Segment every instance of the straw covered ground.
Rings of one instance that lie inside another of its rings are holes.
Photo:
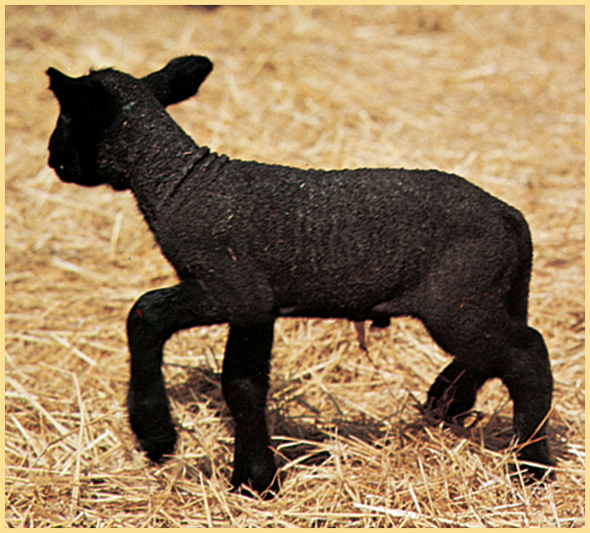
[[[184,6],[7,6],[6,13],[6,277],[5,494],[7,527],[208,526],[469,526],[576,527],[585,526],[584,219],[584,7],[404,7],[224,6],[213,10]],[[160,468],[152,465],[138,452],[123,409],[129,369],[124,324],[129,307],[145,291],[176,283],[172,269],[161,256],[130,195],[102,187],[91,190],[61,183],[47,165],[46,145],[59,111],[43,71],[50,65],[76,76],[107,65],[140,76],[160,68],[175,56],[190,53],[208,55],[216,66],[197,97],[170,110],[175,118],[196,141],[234,157],[306,167],[431,167],[459,173],[521,210],[530,223],[536,248],[530,303],[530,322],[544,334],[552,362],[556,388],[548,438],[557,462],[555,483],[543,487],[509,480],[512,407],[505,388],[496,380],[484,385],[468,430],[431,425],[418,410],[433,379],[449,359],[414,320],[402,319],[367,335],[368,355],[360,351],[353,325],[345,321],[285,320],[277,321],[268,415],[283,476],[281,494],[271,502],[228,493],[233,437],[230,415],[222,399],[219,376],[227,327],[199,328],[176,335],[166,346],[165,373],[181,437],[175,456]]]

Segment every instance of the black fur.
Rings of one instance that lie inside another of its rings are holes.
[[[520,458],[552,466],[546,440],[544,419],[551,405],[552,379],[547,351],[541,335],[527,325],[527,301],[533,249],[527,223],[518,211],[457,176],[433,170],[369,169],[333,171],[309,170],[233,160],[196,145],[169,116],[163,107],[192,96],[213,67],[205,57],[191,56],[174,59],[166,68],[141,79],[108,68],[74,80],[49,68],[50,87],[59,100],[61,112],[49,145],[49,162],[62,180],[88,186],[107,184],[118,190],[131,189],[162,251],[178,273],[180,284],[144,294],[133,306],[127,321],[131,366],[128,406],[131,425],[148,457],[157,462],[174,450],[176,436],[161,371],[163,343],[180,329],[227,322],[230,326],[222,377],[223,391],[236,424],[233,486],[248,484],[259,492],[277,491],[276,470],[265,420],[265,406],[274,321],[280,317],[335,317],[387,326],[391,316],[419,317],[438,344],[455,358],[434,383],[428,394],[430,406],[440,407],[450,391],[455,394],[445,416],[459,418],[472,408],[478,388],[488,379],[499,376],[507,386],[514,404],[514,428],[520,444],[532,437],[539,440],[521,449]],[[547,469],[529,466],[529,472],[540,479]]]

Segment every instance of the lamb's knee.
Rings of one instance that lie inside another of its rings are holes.
[[[539,393],[551,394],[553,383],[548,352],[542,336],[539,332],[532,328],[525,326],[516,330],[511,336],[511,349],[506,357],[505,365],[500,376],[509,388],[514,390],[515,394],[523,393],[535,387]]]
[[[260,379],[256,380],[249,377],[244,378],[222,379],[222,389],[225,400],[229,407],[231,412],[236,416],[240,416],[244,411],[264,408],[269,385],[265,381]]]
[[[135,303],[128,314],[127,321],[127,332],[130,337],[135,334],[156,338],[162,342],[166,341],[170,336],[184,326],[183,322],[186,318],[187,313],[179,306],[175,304],[175,299],[172,292],[173,288],[168,289],[159,289],[147,292],[140,297]]]
[[[151,299],[149,293],[139,298],[133,306],[130,311],[127,318],[127,335],[132,356],[139,351],[143,352],[148,349],[155,343],[160,344],[166,341],[165,340],[162,329],[159,325],[159,321],[150,304]]]

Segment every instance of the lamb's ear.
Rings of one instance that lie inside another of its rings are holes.
[[[64,74],[58,70],[50,66],[46,72],[50,80],[49,88],[61,102],[62,97],[65,98],[72,92],[76,83],[76,80]]]
[[[183,56],[172,60],[162,69],[143,78],[142,81],[146,83],[154,95],[164,107],[180,102],[196,94],[200,86],[212,69],[213,65],[209,59],[203,56]]]
[[[53,68],[49,68],[46,72],[50,80],[50,89],[55,95],[59,102],[61,111],[75,117],[83,117],[86,122],[100,128],[106,127],[112,120],[116,111],[116,103],[110,95],[107,89],[97,80],[95,72],[79,78],[72,78]]]

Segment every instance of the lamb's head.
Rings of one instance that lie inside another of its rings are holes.
[[[166,114],[164,108],[193,96],[212,69],[212,64],[207,58],[200,56],[186,56],[174,59],[163,69],[140,79],[112,69],[99,70],[78,78],[72,78],[53,68],[46,70],[50,80],[50,89],[59,101],[60,113],[49,143],[49,164],[56,172],[62,181],[88,186],[107,184],[118,190],[129,188],[129,173],[133,165],[133,157],[138,155],[141,147],[133,145],[132,138],[122,136],[122,125],[151,122],[157,123]]]

